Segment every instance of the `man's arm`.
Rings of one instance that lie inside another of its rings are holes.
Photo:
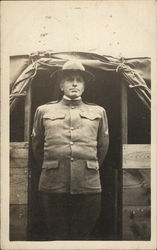
[[[38,108],[35,113],[34,120],[32,135],[32,148],[35,160],[36,160],[37,163],[41,168],[43,160],[44,156],[44,131],[42,115],[40,109]]]
[[[104,160],[108,150],[109,144],[109,139],[108,122],[106,112],[103,108],[102,115],[102,117],[100,121],[98,133],[98,139],[97,139],[98,141],[97,148],[99,165],[101,166]]]

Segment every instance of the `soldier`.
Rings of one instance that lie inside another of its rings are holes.
[[[68,61],[63,65],[62,69],[55,72],[52,77],[59,80],[60,88],[63,93],[63,97],[61,101],[57,102],[52,102],[38,107],[35,114],[32,138],[32,145],[35,158],[42,169],[39,182],[39,190],[41,194],[42,201],[48,233],[48,240],[88,240],[98,218],[101,207],[101,189],[99,169],[103,162],[108,149],[109,139],[107,118],[105,110],[101,107],[97,105],[85,104],[81,97],[84,91],[86,84],[90,84],[94,77],[90,72],[86,71],[84,67],[80,62]]]

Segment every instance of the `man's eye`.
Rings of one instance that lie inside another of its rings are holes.
[[[79,76],[76,80],[78,81],[76,82],[83,82],[83,79],[80,77]]]
[[[78,77],[76,80],[78,81],[76,82],[81,82],[82,81],[81,78]]]
[[[69,82],[73,81],[73,77],[69,77],[68,76],[67,81],[71,81]]]

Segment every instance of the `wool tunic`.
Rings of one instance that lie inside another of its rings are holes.
[[[109,140],[108,125],[106,113],[104,109],[97,105],[86,104],[81,100],[67,100],[63,98],[60,102],[52,102],[38,107],[35,114],[32,137],[32,146],[35,157],[38,163],[42,168],[39,184],[39,191],[51,193],[68,193],[72,194],[91,193],[97,193],[101,192],[100,176],[99,169],[104,159],[108,149]]]

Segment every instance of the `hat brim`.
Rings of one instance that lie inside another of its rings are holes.
[[[95,76],[91,73],[88,71],[79,70],[77,69],[78,70],[72,69],[63,69],[65,70],[59,69],[61,70],[57,70],[53,72],[50,76],[50,78],[58,82],[60,82],[61,79],[68,74],[73,72],[78,73],[84,78],[85,82],[85,84],[91,83],[95,81]]]

